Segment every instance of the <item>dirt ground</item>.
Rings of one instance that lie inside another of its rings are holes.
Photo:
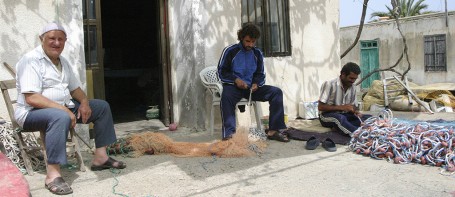
[[[385,160],[378,160],[358,155],[348,151],[346,146],[337,145],[338,150],[334,152],[327,152],[320,146],[315,150],[310,151],[304,148],[306,142],[294,140],[288,143],[269,141],[268,146],[263,154],[241,158],[223,158],[209,157],[185,158],[168,155],[149,155],[133,158],[118,155],[114,158],[127,162],[128,167],[122,170],[114,171],[109,170],[93,172],[88,169],[86,172],[65,168],[63,172],[65,180],[70,184],[74,191],[71,196],[455,196],[455,174],[441,173],[442,168],[412,164],[394,164]],[[213,137],[206,131],[197,132],[192,129],[180,127],[177,131],[162,131],[175,140],[180,141],[209,142],[219,138],[216,131]],[[30,186],[31,196],[51,196],[52,194],[44,188],[45,171],[41,171],[33,176],[24,175]],[[148,122],[120,125],[116,125],[117,130],[129,130],[126,132],[136,132],[143,131]],[[424,118],[430,119],[445,118],[455,118],[453,114],[441,114]],[[91,156],[88,152],[84,155],[85,163],[89,169]],[[423,119],[420,114],[407,114],[406,118],[417,119]],[[159,129],[160,125],[155,123],[155,127],[148,127],[149,130]]]

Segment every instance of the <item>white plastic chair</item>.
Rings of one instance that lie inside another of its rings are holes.
[[[212,67],[207,67],[202,70],[199,74],[202,82],[204,86],[205,87],[209,90],[212,95],[211,113],[210,120],[210,130],[212,136],[213,134],[214,126],[214,106],[216,105],[220,105],[222,90],[223,92],[223,87],[217,73],[217,67],[215,66],[210,66]],[[251,101],[251,103],[250,103],[254,108],[256,119],[257,129],[261,131],[261,123],[260,116],[261,118],[261,113],[255,101]],[[244,98],[237,103],[237,107],[239,105],[248,105],[248,100]]]

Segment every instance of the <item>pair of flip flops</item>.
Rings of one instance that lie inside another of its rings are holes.
[[[121,161],[118,161],[110,157],[109,157],[107,161],[104,164],[100,165],[92,165],[91,167],[91,171],[98,171],[113,168],[118,169],[122,169],[126,168],[126,164]],[[116,163],[117,161],[117,165],[113,165]]]
[[[336,145],[332,139],[328,138],[327,138],[322,142],[322,146],[326,151],[330,152],[334,152],[337,150]],[[305,146],[306,149],[309,150],[313,150],[317,148],[321,142],[320,141],[320,140],[313,136],[311,137],[310,137]]]

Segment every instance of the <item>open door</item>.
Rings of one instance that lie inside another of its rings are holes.
[[[162,90],[163,96],[161,101],[163,106],[167,109],[163,109],[163,114],[162,112],[163,117],[161,119],[163,123],[167,126],[174,121],[172,117],[173,108],[172,95],[172,89],[170,81],[171,75],[170,68],[171,68],[169,56],[169,39],[168,26],[168,22],[167,18],[168,14],[167,10],[168,6],[168,0],[159,0],[160,14],[160,36],[161,56],[160,54],[161,59],[162,77],[163,75],[162,82],[163,83]]]
[[[88,32],[86,44],[86,55],[92,58],[94,53],[90,46],[98,49],[96,54],[97,64],[87,66],[87,79],[92,75],[93,98],[106,99],[110,104],[115,123],[146,120],[146,111],[152,106],[159,106],[159,118],[165,125],[169,125],[171,114],[171,101],[170,97],[168,43],[166,20],[166,7],[167,3],[163,0],[156,1],[144,0],[132,0],[128,1],[120,0],[83,0],[92,3],[87,5],[87,24],[83,29]],[[91,58],[86,62],[94,62]],[[92,35],[91,31],[94,31],[96,35]],[[93,42],[98,44],[93,47]]]
[[[87,96],[90,98],[105,99],[104,84],[104,77],[103,56],[104,52],[102,46],[101,28],[100,13],[100,1],[86,0],[82,0],[83,10],[84,36],[84,46],[86,67],[87,89]]]

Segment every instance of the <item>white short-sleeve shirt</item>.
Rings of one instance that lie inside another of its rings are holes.
[[[15,119],[20,126],[23,126],[28,113],[28,112],[34,108],[26,103],[24,93],[39,93],[49,99],[62,105],[72,105],[70,92],[81,86],[81,83],[72,70],[68,61],[64,58],[60,56],[60,61],[62,68],[62,72],[60,72],[45,53],[41,45],[23,56],[16,65],[16,85],[18,94],[16,110],[15,111]]]
[[[319,99],[320,102],[330,105],[342,105],[349,104],[356,105],[356,88],[353,86],[349,87],[344,93],[343,88],[343,86],[339,76],[338,78],[332,79],[334,80],[324,82],[321,88],[321,93]]]

